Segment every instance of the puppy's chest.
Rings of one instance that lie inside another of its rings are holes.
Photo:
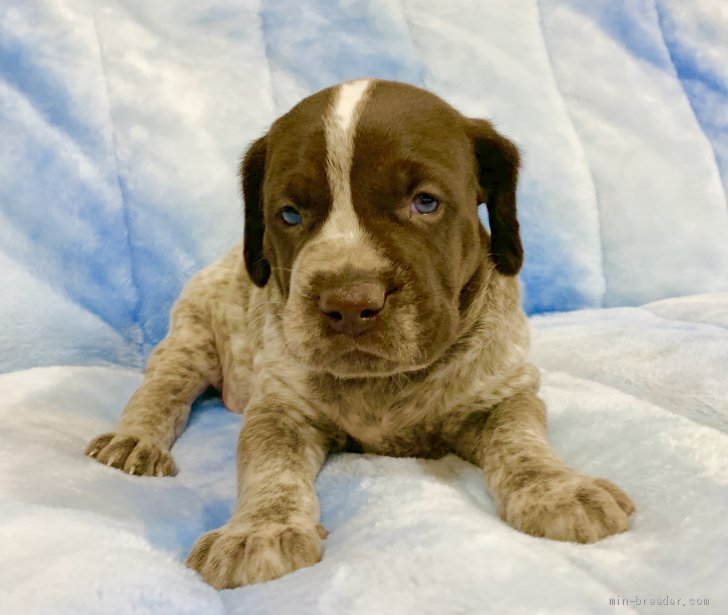
[[[398,398],[377,392],[362,390],[341,396],[324,404],[324,413],[353,440],[354,448],[372,453],[392,456],[407,457],[411,456],[436,458],[442,456],[448,452],[442,437],[442,420],[435,405],[418,399]]]

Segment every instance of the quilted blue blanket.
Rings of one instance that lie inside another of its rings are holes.
[[[575,613],[728,612],[728,245],[728,17],[723,0],[310,0],[202,0],[189,4],[170,0],[3,0],[0,9],[0,385],[0,613]],[[111,427],[135,386],[146,355],[166,331],[170,306],[187,278],[240,239],[243,219],[235,168],[243,149],[301,97],[328,85],[360,75],[402,80],[429,88],[469,115],[490,118],[525,154],[518,201],[526,251],[522,294],[534,328],[533,360],[542,368],[554,446],[576,468],[612,479],[633,496],[638,509],[631,532],[588,546],[556,543],[519,534],[501,523],[477,470],[454,456],[428,461],[344,454],[330,459],[318,480],[324,525],[330,530],[322,563],[271,583],[218,593],[184,567],[184,556],[198,535],[225,522],[235,493],[234,442],[241,421],[213,398],[201,400],[174,452],[181,473],[173,479],[133,478],[83,457],[86,441]]]

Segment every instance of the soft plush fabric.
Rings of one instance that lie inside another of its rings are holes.
[[[167,0],[3,0],[0,9],[0,373],[0,613],[556,613],[615,612],[608,599],[710,599],[712,608],[689,606],[680,612],[727,611],[728,493],[728,19],[723,0],[310,0],[203,0],[189,4]],[[630,493],[638,507],[632,531],[591,546],[561,544],[522,536],[499,521],[477,470],[455,457],[430,462],[342,454],[330,460],[317,482],[329,536],[323,563],[270,584],[217,593],[183,567],[183,558],[197,535],[226,521],[235,489],[234,444],[240,421],[212,397],[199,403],[188,430],[173,451],[181,471],[175,479],[131,478],[86,459],[81,453],[89,438],[111,427],[140,378],[144,358],[166,331],[169,307],[188,277],[241,238],[242,218],[236,171],[242,150],[303,95],[359,75],[397,79],[428,87],[471,116],[488,117],[521,147],[525,159],[518,202],[527,259],[523,275],[524,306],[534,318],[534,359],[543,369],[554,446],[576,468],[612,479]],[[618,612],[670,612],[663,607],[633,603]]]
[[[233,504],[235,489],[235,442],[241,419],[210,398],[198,404],[189,427],[172,450],[180,471],[174,479],[132,477],[83,457],[80,452],[91,436],[112,428],[121,405],[142,379],[136,370],[102,367],[53,367],[30,369],[0,376],[5,401],[0,409],[0,545],[0,611],[5,615],[64,613],[76,615],[106,613],[192,614],[377,613],[413,614],[674,612],[658,606],[610,606],[609,600],[710,600],[710,608],[689,605],[675,612],[724,612],[728,599],[725,571],[728,564],[728,434],[728,405],[725,398],[725,368],[728,363],[728,329],[710,312],[728,311],[728,294],[702,297],[699,308],[671,300],[641,308],[617,308],[535,317],[533,358],[545,366],[542,393],[550,409],[550,434],[556,450],[578,470],[614,480],[632,496],[638,509],[630,532],[587,546],[548,541],[521,534],[500,521],[478,469],[453,455],[434,461],[339,453],[328,460],[317,481],[324,525],[330,530],[322,563],[271,583],[217,593],[183,565],[186,554],[199,534],[226,521]]]
[[[0,371],[63,363],[97,364],[101,361],[137,367],[166,330],[168,310],[186,278],[240,238],[242,220],[236,169],[242,150],[302,96],[342,80],[362,76],[400,79],[432,89],[469,115],[490,118],[523,149],[524,161],[519,202],[527,259],[523,274],[525,307],[531,312],[639,304],[680,295],[728,290],[728,219],[725,189],[728,184],[728,102],[727,19],[722,1],[634,0],[625,3],[608,0],[314,0],[310,1],[204,0],[183,6],[171,0],[4,0],[0,8],[0,265],[0,341]]]

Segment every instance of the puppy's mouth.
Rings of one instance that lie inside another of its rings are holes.
[[[377,343],[376,336],[365,334],[356,337],[338,336],[326,340],[318,346],[318,350],[306,359],[298,358],[306,368],[315,372],[326,373],[335,377],[344,379],[359,378],[384,377],[400,374],[419,371],[431,365],[438,357],[425,357],[423,352],[418,348],[416,352],[402,353],[403,345],[394,343],[384,344]]]
[[[339,346],[336,349],[332,348],[332,358],[336,360],[343,359],[350,357],[354,358],[363,355],[367,355],[382,359],[395,361],[397,358],[375,338],[381,336],[376,336],[368,333],[364,333],[356,336],[335,336],[331,341],[332,345]]]
[[[329,321],[331,317],[325,311],[323,319],[318,305],[307,296],[301,301],[294,303],[281,320],[287,349],[294,360],[309,371],[329,374],[339,378],[379,377],[423,370],[441,356],[450,340],[443,335],[444,331],[434,331],[432,335],[428,334],[429,329],[419,322],[414,300],[399,293],[399,303],[388,303],[386,314],[373,315],[371,322],[359,330],[345,329]]]
[[[406,362],[403,357],[394,352],[396,345],[391,343],[387,344],[381,343],[380,336],[368,333],[364,333],[353,337],[340,335],[329,337],[321,349],[320,358],[332,364],[365,362],[377,360],[395,364]]]
[[[385,377],[414,370],[413,366],[388,358],[362,350],[352,350],[338,356],[336,360],[318,365],[307,365],[310,369],[328,374],[341,379]]]
[[[330,374],[337,377],[347,378],[373,376],[381,376],[410,370],[410,361],[397,351],[398,347],[384,335],[368,332],[354,337],[342,334],[311,335],[301,344],[288,345],[289,354],[298,364],[310,371]]]

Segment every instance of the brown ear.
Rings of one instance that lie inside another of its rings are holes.
[[[519,151],[516,145],[498,133],[489,121],[473,119],[469,121],[469,130],[476,157],[480,190],[479,199],[487,205],[491,236],[491,255],[497,270],[506,275],[516,275],[522,266],[523,252],[516,213],[516,191],[520,161]]]
[[[240,169],[244,202],[244,256],[247,272],[252,281],[259,287],[264,287],[270,277],[271,269],[269,262],[263,256],[263,242],[265,227],[263,209],[263,184],[264,180],[267,149],[267,137],[263,136],[253,143],[247,151],[243,158]]]

